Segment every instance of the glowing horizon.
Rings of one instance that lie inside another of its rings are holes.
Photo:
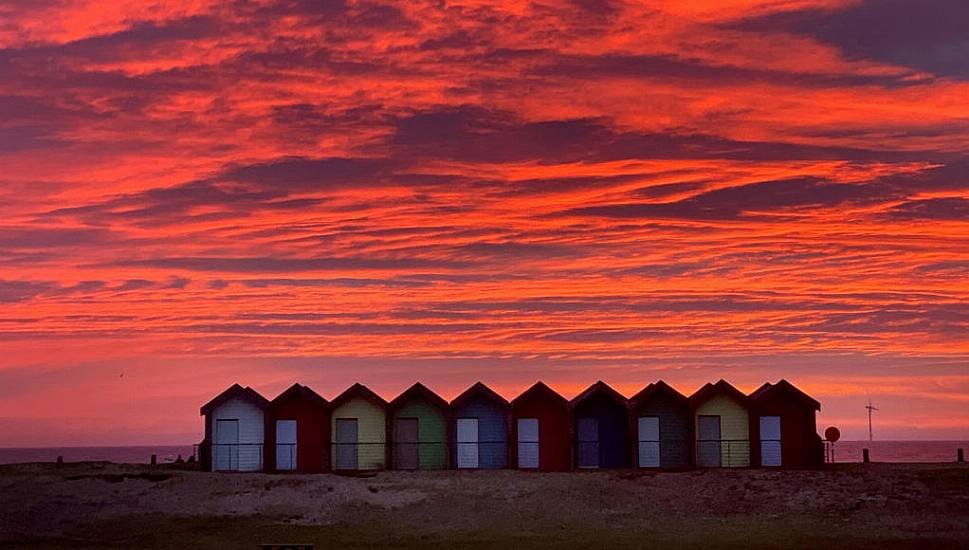
[[[603,0],[411,2],[272,0],[227,3],[202,0],[113,3],[15,0],[0,10],[0,446],[196,443],[202,436],[198,407],[234,382],[251,386],[270,399],[296,381],[329,399],[358,380],[389,400],[418,380],[448,399],[480,379],[509,399],[539,379],[569,398],[600,378],[628,396],[661,378],[686,395],[722,377],[747,393],[764,383],[787,379],[820,401],[819,428],[837,424],[846,440],[867,438],[867,398],[879,405],[875,427],[879,439],[969,439],[969,123],[968,4],[954,0],[872,2],[865,0],[749,0],[637,3]]]

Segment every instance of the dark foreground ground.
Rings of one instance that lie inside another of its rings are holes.
[[[969,465],[843,465],[820,471],[711,470],[673,473],[615,472],[546,474],[515,472],[386,472],[367,479],[321,475],[215,474],[135,466],[90,463],[60,466],[46,464],[0,466],[0,548],[142,548],[161,549],[258,548],[261,542],[315,543],[317,548],[716,548],[969,548]]]

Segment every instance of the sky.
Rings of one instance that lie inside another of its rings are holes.
[[[539,379],[570,398],[600,378],[628,396],[661,378],[686,394],[724,377],[745,393],[784,377],[822,402],[817,427],[839,426],[845,439],[867,438],[866,400],[875,403],[876,439],[969,439],[969,35],[965,0],[720,0],[629,2],[602,0],[483,1],[195,0],[6,0],[0,14],[0,446],[188,444],[202,439],[201,405],[236,381],[271,398],[296,381],[331,399],[358,380],[389,400],[418,380],[449,399],[480,379],[510,399]]]

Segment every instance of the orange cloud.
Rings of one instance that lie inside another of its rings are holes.
[[[11,2],[0,9],[0,320],[0,420],[0,433],[9,444],[124,443],[148,427],[166,426],[166,442],[188,442],[198,434],[197,405],[233,381],[245,382],[270,395],[298,379],[329,397],[359,379],[388,397],[419,379],[450,397],[481,378],[510,397],[540,378],[570,397],[600,377],[628,394],[661,377],[686,393],[723,376],[746,390],[785,376],[823,401],[822,421],[844,423],[847,437],[861,437],[858,404],[877,394],[885,430],[908,437],[920,425],[927,437],[965,437],[969,319],[969,240],[968,73],[948,53],[959,40],[960,3],[932,0],[933,9],[876,6],[864,1],[765,1],[632,3],[613,1],[411,3],[264,1],[229,5],[207,2],[70,3]],[[879,45],[858,22],[871,19],[892,27],[896,43]],[[103,418],[126,419],[114,432],[101,427]],[[68,420],[66,429],[51,423],[54,408]]]

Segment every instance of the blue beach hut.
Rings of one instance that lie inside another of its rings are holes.
[[[508,438],[510,423],[510,406],[506,400],[482,383],[478,382],[453,400],[450,405],[451,418],[452,463],[459,469],[502,469],[508,467]]]
[[[572,400],[572,415],[574,424],[576,464],[581,469],[618,468],[628,467],[630,457],[628,441],[628,407],[626,398],[603,382],[598,381]]]

